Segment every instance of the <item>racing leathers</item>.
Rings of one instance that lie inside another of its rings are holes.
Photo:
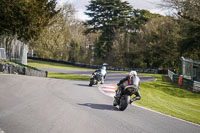
[[[121,93],[126,86],[129,85],[136,85],[134,86],[138,87],[137,91],[133,94],[135,94],[135,97],[130,100],[130,104],[131,103],[136,100],[140,100],[141,99],[141,95],[140,94],[139,89],[140,80],[138,76],[131,76],[129,75],[125,77],[126,78],[121,79],[117,85],[118,85],[118,89],[116,90],[116,94],[115,98],[119,98],[121,97]]]

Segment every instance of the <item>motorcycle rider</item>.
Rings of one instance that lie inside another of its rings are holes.
[[[102,66],[101,71],[102,79],[105,80],[107,72],[106,71],[106,66]]]
[[[118,90],[117,88],[115,98],[118,99],[121,97],[121,93],[126,86],[129,85],[134,85],[138,88],[136,92],[135,93],[136,96],[130,100],[130,105],[133,101],[138,100],[142,99],[141,98],[140,92],[139,91],[139,87],[140,79],[137,75],[137,72],[135,71],[131,71],[129,74],[129,75],[122,79],[120,81],[117,85],[118,85]]]
[[[96,70],[93,74],[95,73],[99,73],[100,76],[98,80],[102,80],[102,84],[103,83],[106,77],[107,72],[106,71],[106,66],[103,65],[100,69]]]
[[[101,79],[101,73],[100,69],[95,70],[92,74],[92,75],[96,75],[97,73],[97,80],[100,81]]]

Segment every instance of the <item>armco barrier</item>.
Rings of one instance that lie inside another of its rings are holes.
[[[178,84],[179,76],[180,75],[174,74],[173,77],[173,82],[177,84]]]
[[[200,82],[194,81],[193,86],[193,90],[197,92],[200,92]]]
[[[183,78],[182,82],[182,86],[186,87],[187,88],[192,90],[193,88],[193,81],[189,79]]]

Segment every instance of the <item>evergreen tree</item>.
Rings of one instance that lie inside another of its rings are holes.
[[[129,22],[128,29],[130,32],[131,30],[131,33],[135,34],[142,26],[143,25],[149,21],[150,19],[155,18],[162,17],[162,15],[158,14],[154,14],[147,10],[134,9],[131,15],[131,18]]]
[[[87,14],[91,19],[86,22],[86,24],[90,26],[90,28],[84,32],[87,34],[92,32],[96,32],[100,31],[102,33],[99,39],[98,43],[96,47],[96,52],[98,57],[104,58],[105,60],[112,48],[114,39],[115,39],[115,34],[121,30],[125,30],[123,29],[126,28],[127,24],[130,19],[131,16],[132,8],[127,2],[123,2],[120,0],[91,0],[89,6],[86,6],[87,8],[86,16]]]

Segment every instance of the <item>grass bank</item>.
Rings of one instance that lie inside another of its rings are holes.
[[[2,59],[0,59],[0,63],[9,64],[15,65],[15,63],[8,60]]]
[[[72,65],[57,63],[45,61],[34,60],[32,59],[28,59],[28,65],[36,68],[51,68],[64,69],[68,69],[83,70],[94,71],[97,69],[87,68],[77,67]],[[121,72],[123,71],[118,71],[106,70],[109,72]]]
[[[140,88],[141,96],[142,96],[141,100],[137,101],[136,100],[136,104],[149,108],[156,111],[160,112],[176,117],[183,119],[200,124],[200,94],[194,93],[184,89],[182,89],[177,85],[174,84],[169,81],[168,77],[164,75],[154,74],[146,74],[144,75],[155,77],[157,78],[157,80],[152,82],[145,82],[141,83]]]
[[[23,67],[30,68],[30,69],[39,70],[33,66],[25,65],[20,63],[16,61],[11,61],[3,59],[0,59],[0,63],[8,64],[15,65],[19,65]]]
[[[84,68],[72,66],[72,65],[65,64],[50,62],[46,61],[42,61],[36,60],[28,59],[28,65],[33,67],[40,68],[50,68],[65,69],[70,69],[85,70],[96,70],[94,69]]]
[[[78,80],[89,81],[91,77],[90,76],[75,74],[68,74],[60,73],[52,72],[48,72],[48,78],[64,79],[73,80]]]
[[[28,59],[28,65],[33,67],[42,68],[49,68],[64,69],[70,69],[85,70],[93,70],[95,69],[90,69],[77,67],[70,65],[58,63],[50,62],[46,61],[42,61],[36,60]],[[90,76],[75,74],[58,73],[56,72],[48,72],[48,78],[64,79],[73,80],[78,80],[89,81],[90,77],[91,78]]]

